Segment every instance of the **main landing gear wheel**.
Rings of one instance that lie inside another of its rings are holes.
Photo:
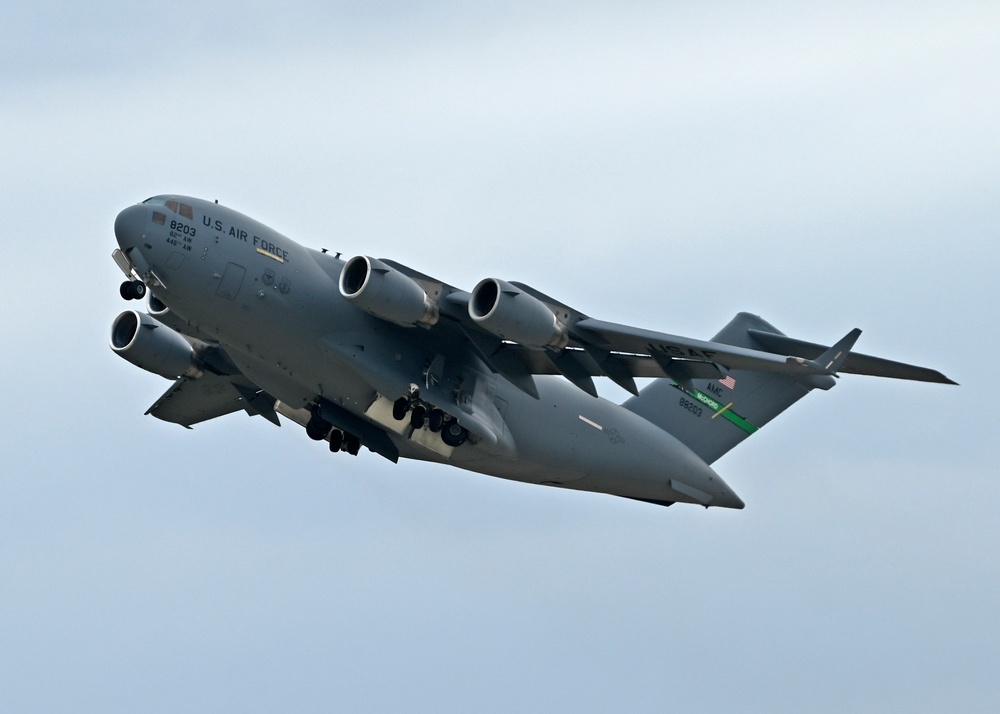
[[[310,439],[317,441],[323,440],[330,431],[332,427],[330,423],[320,417],[315,412],[305,426],[306,432]]]
[[[442,410],[435,408],[430,411],[427,425],[429,430],[434,433],[440,432],[442,430],[444,423],[445,415]]]
[[[128,300],[138,300],[143,298],[146,294],[147,289],[144,283],[140,281],[124,281],[120,287],[120,294],[123,299]]]
[[[455,419],[440,409],[423,403],[411,397],[403,396],[393,402],[392,415],[396,421],[405,421],[409,412],[409,424],[414,431],[420,430],[426,425],[429,431],[433,433],[439,433],[443,443],[456,448],[466,442],[469,435],[468,431],[459,425]]]
[[[467,440],[469,433],[466,429],[462,427],[455,421],[451,421],[445,426],[441,432],[441,438],[444,443],[452,447],[457,447],[462,445]]]
[[[331,453],[335,453],[343,451],[355,456],[359,453],[361,445],[360,438],[350,433],[345,432],[338,428],[333,428],[329,433],[329,449]],[[307,432],[310,427],[307,426]]]

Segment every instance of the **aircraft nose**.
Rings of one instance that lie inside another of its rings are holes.
[[[114,228],[116,239],[122,251],[136,246],[143,240],[146,227],[149,221],[148,211],[144,205],[133,205],[121,211],[116,218]]]

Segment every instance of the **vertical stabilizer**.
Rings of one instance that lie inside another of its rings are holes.
[[[814,388],[829,389],[837,381],[831,376],[794,376],[771,372],[731,370],[721,378],[683,380],[659,379],[644,388],[639,395],[626,401],[623,406],[678,438],[709,464],[722,456]],[[784,335],[760,317],[747,313],[740,313],[714,337],[712,341],[757,350],[767,351],[751,331],[776,335]],[[846,343],[841,346],[843,353],[850,350]],[[842,361],[843,355],[835,353],[837,361]]]

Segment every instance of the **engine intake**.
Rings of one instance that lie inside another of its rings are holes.
[[[147,302],[147,307],[149,314],[155,318],[159,318],[162,316],[166,316],[171,314],[170,308],[161,301],[150,291]]]
[[[470,317],[484,329],[497,336],[530,348],[561,350],[568,342],[568,330],[545,303],[504,281],[492,277],[479,282],[472,292],[468,306]]]
[[[437,306],[418,283],[411,278],[376,259],[365,256],[356,256],[348,261],[340,275],[339,290],[344,297],[366,312],[384,320],[404,326],[417,325],[429,328],[438,321],[439,313]]]
[[[181,334],[161,323],[149,315],[128,309],[116,318],[112,325],[110,344],[113,351],[136,366],[169,379],[175,379],[182,376],[191,377],[201,377],[200,362],[191,344]]]

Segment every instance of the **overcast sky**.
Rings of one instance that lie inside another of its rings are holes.
[[[243,2],[149,4],[33,2],[6,8],[0,30],[0,171],[6,280],[2,281],[5,389],[0,428],[0,708],[11,711],[423,711],[988,712],[1000,698],[1000,630],[995,410],[1000,202],[1000,6],[993,2],[905,3],[581,3],[261,3]],[[813,394],[715,465],[748,506],[742,511],[670,507],[508,482],[425,464],[331,455],[288,421],[283,428],[238,414],[186,431],[142,414],[170,384],[117,358],[107,345],[122,276],[111,261],[114,215],[127,205],[166,191],[217,199],[312,247],[390,257],[468,290],[486,276],[524,281],[596,317],[707,339],[740,310],[754,311],[797,338],[833,342],[855,326],[864,329],[857,350],[941,369],[962,387],[918,384],[846,375],[832,392]]]

